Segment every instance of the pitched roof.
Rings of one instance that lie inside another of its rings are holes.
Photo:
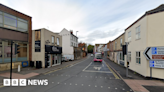
[[[140,20],[147,15],[153,14],[156,13],[163,12],[164,10],[164,4],[161,4],[161,5],[154,9],[150,10],[144,13],[146,14],[143,15],[133,23],[131,25],[124,30],[126,31],[128,29]]]

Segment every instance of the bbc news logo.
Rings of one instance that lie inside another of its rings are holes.
[[[48,85],[48,80],[46,79],[41,80],[37,79],[30,79],[32,80],[28,79],[29,80],[23,79],[3,79],[3,85],[6,86],[21,86],[34,85]]]

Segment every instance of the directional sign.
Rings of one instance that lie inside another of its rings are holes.
[[[149,62],[149,66],[155,68],[164,68],[164,61],[159,61],[161,60],[155,61],[150,60]]]
[[[99,70],[102,68],[100,67],[94,67],[94,69]]]
[[[164,47],[150,47],[146,48],[146,49],[143,54],[144,54],[145,57],[149,60],[164,60]]]

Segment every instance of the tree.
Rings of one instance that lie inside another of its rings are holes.
[[[87,46],[88,53],[93,53],[93,50],[94,46],[92,45],[88,45],[88,48]]]

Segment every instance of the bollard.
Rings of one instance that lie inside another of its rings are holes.
[[[20,72],[20,65],[18,65],[18,72]]]

